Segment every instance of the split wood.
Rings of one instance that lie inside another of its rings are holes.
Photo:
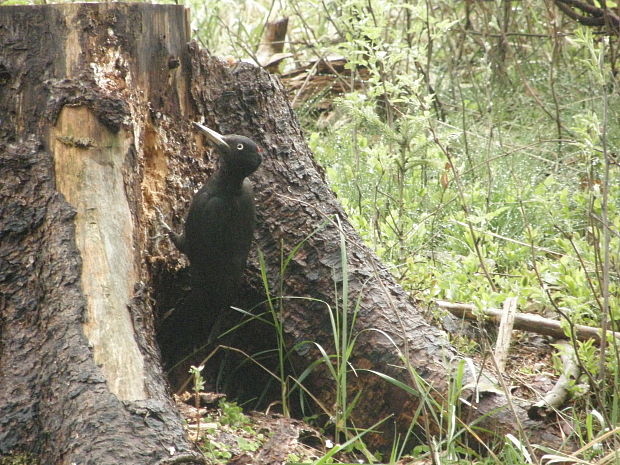
[[[517,307],[517,297],[509,297],[504,303],[496,344],[494,355],[496,360],[496,364],[499,372],[504,373],[509,350]]]

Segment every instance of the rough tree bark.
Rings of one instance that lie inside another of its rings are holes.
[[[52,463],[161,463],[182,454],[194,460],[165,386],[154,330],[155,323],[165,365],[176,363],[183,325],[174,320],[174,308],[183,300],[186,262],[166,240],[159,239],[155,207],[159,207],[178,229],[194,191],[213,170],[213,159],[201,160],[204,149],[201,138],[192,132],[190,121],[205,117],[207,124],[222,132],[248,135],[265,148],[265,161],[254,179],[258,210],[257,247],[263,251],[272,288],[277,288],[281,251],[287,254],[299,243],[306,240],[290,264],[284,282],[284,295],[337,302],[335,286],[343,283],[338,216],[347,241],[349,301],[360,299],[356,328],[359,336],[351,362],[354,367],[380,371],[412,384],[411,377],[403,367],[406,362],[431,386],[437,399],[445,394],[457,356],[442,331],[428,325],[417,308],[354,231],[314,161],[278,79],[251,65],[224,63],[190,43],[186,11],[181,6],[133,4],[68,4],[0,7],[0,293],[0,453],[19,447],[50,458]],[[351,392],[362,393],[354,419],[363,428],[391,414],[397,427],[404,430],[419,401],[369,373],[349,377]],[[287,301],[281,316],[289,344],[311,339],[332,351],[329,317],[325,305],[302,299]],[[495,390],[482,392],[471,419],[489,413],[482,426],[501,432],[513,431],[517,422],[502,393]],[[250,309],[264,298],[256,254],[248,267],[239,306]],[[513,402],[516,415],[534,442],[558,446],[555,431],[528,419],[525,409]],[[335,388],[323,371],[317,370],[310,380],[310,390],[328,406],[332,402]],[[294,359],[300,370],[318,358],[317,352],[308,344],[298,346]],[[265,342],[264,330],[249,327],[242,342],[251,349]],[[393,434],[372,438],[377,446],[387,445]],[[473,385],[478,375],[470,374],[468,382]]]
[[[66,464],[131,464],[164,463],[184,457],[188,462],[203,463],[186,439],[179,416],[168,393],[153,335],[153,318],[144,285],[148,280],[144,263],[147,238],[144,228],[143,198],[157,180],[156,159],[148,150],[150,115],[159,112],[175,119],[188,117],[188,66],[189,21],[183,7],[137,4],[0,6],[0,263],[0,454],[23,449],[41,458],[41,463]]]

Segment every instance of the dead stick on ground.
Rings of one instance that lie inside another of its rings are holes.
[[[514,329],[524,330],[554,337],[560,339],[567,338],[560,321],[545,318],[535,314],[515,313]],[[478,316],[474,313],[479,311],[474,305],[436,300],[436,305],[451,312],[455,316],[472,320],[477,320]],[[581,341],[593,339],[598,344],[601,338],[601,329],[593,327],[581,325],[574,325],[574,330],[576,338]],[[498,309],[483,309],[481,311],[484,316],[493,321],[500,322],[503,311]],[[620,339],[620,333],[616,332],[608,331],[607,334]]]
[[[503,311],[501,318],[495,350],[494,356],[495,356],[497,366],[500,373],[504,372],[509,349],[517,306],[517,297],[510,297],[504,302]]]
[[[542,399],[531,406],[528,410],[528,415],[530,419],[539,420],[548,417],[551,412],[558,409],[563,405],[570,393],[569,389],[571,382],[578,379],[580,372],[573,346],[566,340],[556,342],[562,363],[562,372],[558,380],[552,389]]]

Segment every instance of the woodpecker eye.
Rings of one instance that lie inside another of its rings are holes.
[[[242,143],[238,143],[240,144],[237,144],[237,149],[239,150],[243,150],[244,146]]]

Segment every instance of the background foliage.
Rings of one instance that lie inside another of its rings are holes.
[[[289,32],[285,49],[293,54],[283,70],[335,56],[346,58],[346,70],[334,79],[354,89],[336,98],[329,113],[321,111],[317,103],[324,95],[300,103],[292,93],[309,142],[360,234],[382,257],[413,296],[426,302],[436,298],[474,303],[481,308],[498,307],[509,296],[518,296],[520,309],[562,320],[569,335],[574,323],[620,329],[620,246],[619,97],[617,81],[618,37],[603,30],[580,26],[558,10],[553,1],[533,1],[352,0],[246,1],[240,2],[212,1],[194,6],[194,25],[198,39],[214,53],[242,58],[252,57],[261,41],[265,21],[290,16]],[[575,343],[591,394],[577,402],[576,418],[599,413],[604,426],[618,425],[619,351],[615,340],[601,350],[589,344]]]
[[[310,144],[362,235],[394,268],[394,272],[418,297],[431,296],[475,302],[482,306],[498,306],[506,296],[518,294],[522,306],[566,312],[577,323],[600,324],[606,294],[609,320],[618,320],[618,259],[620,218],[618,214],[618,95],[615,75],[617,38],[578,25],[558,12],[552,2],[526,1],[443,2],[439,1],[308,1],[286,2],[257,1],[201,3],[194,8],[194,26],[198,39],[214,53],[242,58],[252,57],[259,44],[266,20],[287,16],[291,17],[286,50],[295,54],[285,67],[291,68],[308,61],[335,56],[345,56],[350,73],[340,78],[363,83],[359,88],[336,99],[329,115],[318,113],[311,100],[298,107]],[[367,71],[360,81],[359,69]]]

